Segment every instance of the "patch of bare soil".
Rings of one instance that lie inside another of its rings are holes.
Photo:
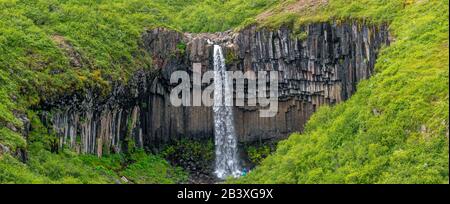
[[[264,20],[271,16],[275,13],[298,13],[307,10],[313,10],[328,3],[328,0],[299,0],[293,3],[285,3],[280,7],[278,7],[274,9],[266,11],[262,13],[255,18],[259,21],[260,21]]]
[[[52,35],[51,38],[65,54],[69,57],[71,66],[76,67],[82,67],[84,59],[83,61],[81,54],[75,50],[73,46],[62,36],[58,35]]]

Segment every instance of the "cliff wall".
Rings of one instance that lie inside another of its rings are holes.
[[[260,29],[253,26],[237,32],[226,32],[211,34],[200,34],[182,33],[162,28],[145,31],[142,35],[143,47],[152,57],[155,70],[151,72],[142,71],[135,74],[126,85],[116,83],[108,97],[101,97],[93,90],[83,94],[63,97],[57,101],[47,101],[43,106],[42,119],[60,138],[60,145],[66,144],[84,153],[95,153],[100,155],[111,151],[115,152],[126,151],[129,142],[155,152],[164,145],[183,137],[198,139],[207,139],[214,137],[212,107],[173,107],[169,101],[170,92],[176,84],[169,84],[171,74],[175,71],[183,70],[193,75],[192,63],[201,63],[202,73],[213,69],[213,45],[207,41],[223,46],[228,70],[255,71],[279,71],[279,97],[278,112],[275,117],[261,118],[257,107],[234,107],[236,129],[239,141],[244,143],[268,140],[278,140],[284,138],[290,133],[303,130],[303,126],[314,111],[320,106],[326,104],[334,104],[347,99],[355,92],[357,83],[373,74],[377,54],[381,46],[390,42],[386,25],[369,25],[358,22],[348,23],[318,23],[307,25],[295,30],[285,27],[276,30]]]

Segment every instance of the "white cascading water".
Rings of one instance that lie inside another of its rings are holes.
[[[213,108],[214,116],[215,140],[215,151],[216,155],[215,172],[216,176],[221,179],[224,179],[229,176],[238,177],[240,174],[240,170],[237,152],[237,140],[234,127],[234,120],[232,106],[227,106],[227,104],[232,104],[227,100],[232,100],[232,84],[228,83],[224,55],[223,57],[222,48],[218,45],[214,45],[214,95],[214,104]],[[228,96],[230,97],[223,97]]]

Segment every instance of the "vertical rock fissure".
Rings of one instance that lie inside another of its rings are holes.
[[[222,52],[222,48],[218,45],[214,45],[214,100],[214,105],[213,109],[214,115],[215,150],[216,156],[215,169],[215,173],[218,178],[224,179],[229,176],[239,177],[239,164],[237,154],[237,140],[234,125],[233,107],[230,104],[228,100],[231,99],[233,94],[231,84],[229,83],[225,65],[225,60]]]

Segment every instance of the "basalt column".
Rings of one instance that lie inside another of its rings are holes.
[[[110,151],[121,151],[126,147],[125,143],[132,141],[137,145],[152,151],[158,151],[162,146],[180,138],[201,139],[212,139],[214,135],[213,107],[174,107],[170,102],[170,92],[178,84],[170,84],[170,76],[175,71],[185,71],[192,76],[194,63],[200,63],[202,73],[214,70],[214,43],[223,49],[223,55],[227,70],[244,71],[278,71],[279,75],[279,99],[278,112],[274,118],[260,118],[259,107],[233,107],[236,136],[239,142],[254,142],[266,140],[277,140],[287,137],[290,133],[303,130],[304,125],[314,111],[321,105],[338,103],[349,98],[356,90],[356,83],[373,75],[378,51],[384,45],[389,45],[387,25],[369,25],[359,22],[346,23],[313,23],[294,30],[288,27],[271,30],[252,26],[237,32],[225,32],[210,34],[200,34],[182,33],[162,28],[145,31],[142,35],[142,48],[150,54],[154,66],[152,71],[140,71],[126,84],[115,84],[109,97],[98,97],[94,91],[73,96],[65,96],[53,101],[47,101],[43,104],[44,110],[43,117],[48,125],[61,139],[61,143],[80,149],[81,152],[101,154]],[[203,89],[210,84],[202,84]]]

